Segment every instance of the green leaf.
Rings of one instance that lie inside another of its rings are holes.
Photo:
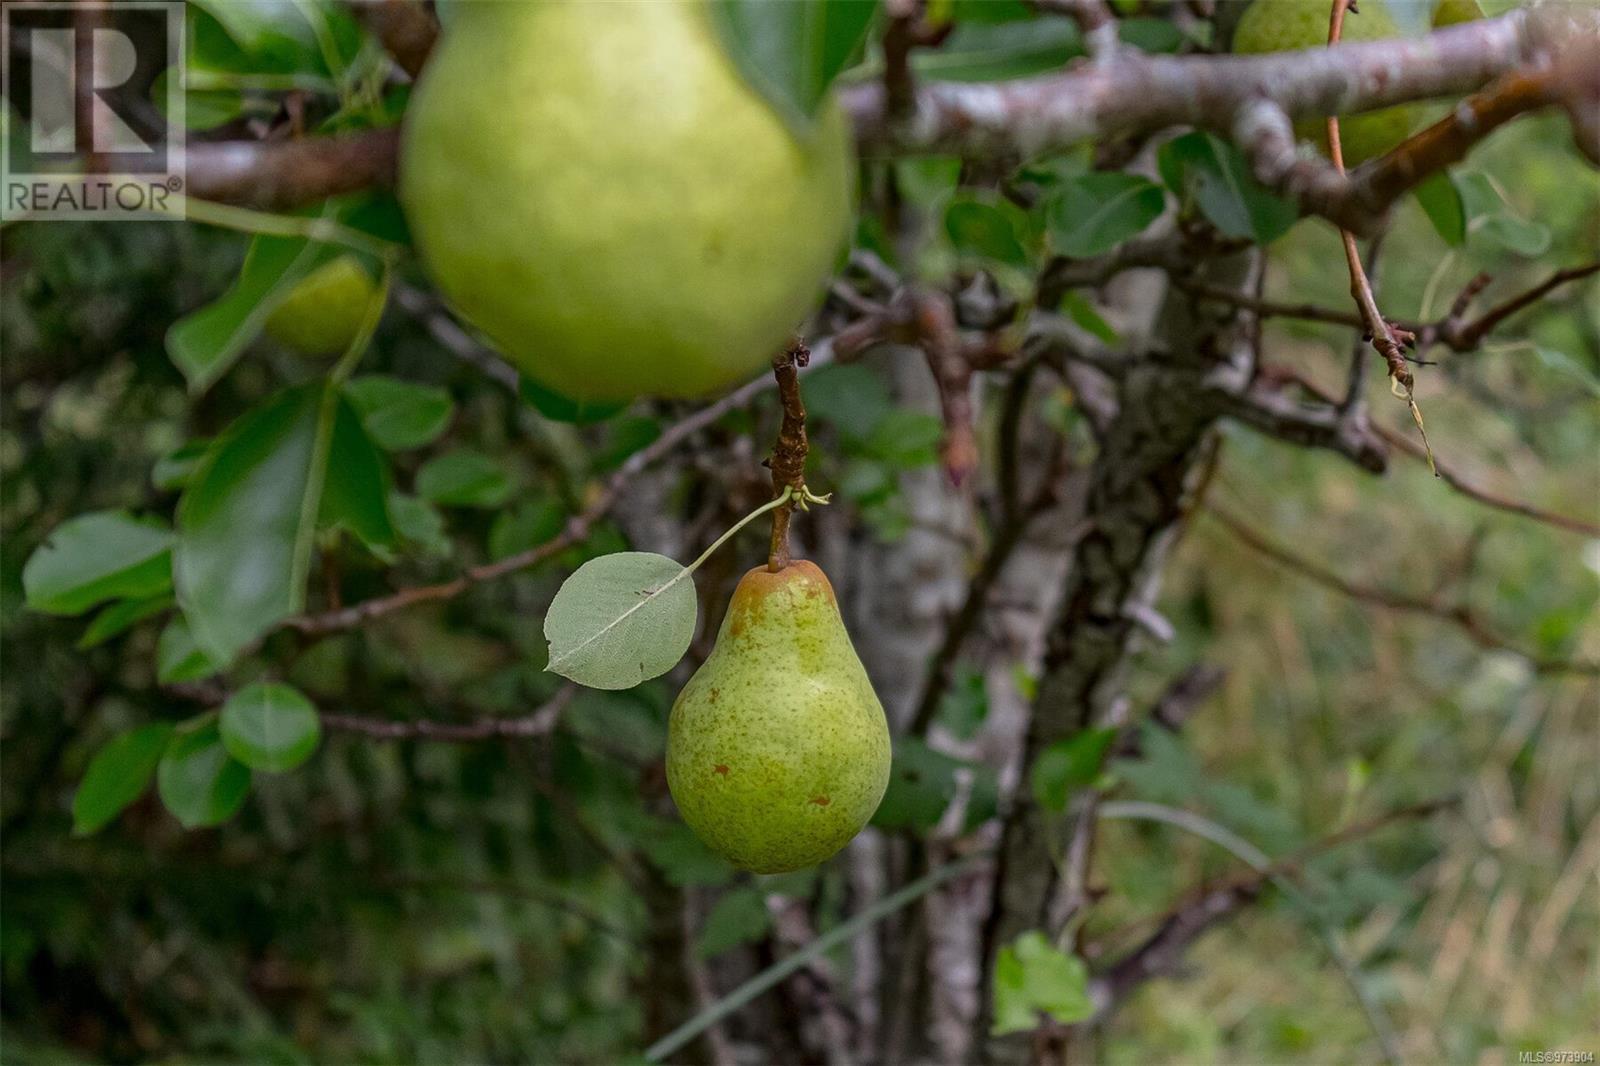
[[[223,746],[216,722],[209,720],[189,731],[180,733],[172,740],[160,762],[157,773],[158,792],[165,806],[185,827],[190,829],[215,825],[231,817],[242,805],[251,783],[249,770],[230,756]]]
[[[801,134],[809,132],[832,83],[862,45],[877,8],[876,0],[786,0],[780,4],[762,0],[712,0],[709,6],[712,22],[727,52],[745,79]]]
[[[1018,235],[1012,219],[1001,207],[971,198],[958,198],[946,208],[944,219],[945,231],[957,252],[963,256],[1025,268],[1029,263],[1029,256]]]
[[[84,777],[73,797],[74,836],[91,835],[107,824],[142,794],[153,776],[174,732],[173,727],[166,723],[152,723],[122,733],[105,744],[91,760]]]
[[[771,918],[766,906],[763,891],[752,887],[732,889],[723,895],[707,916],[697,943],[697,951],[701,958],[708,958],[743,944],[757,942],[766,935],[771,925]]]
[[[1552,240],[1550,228],[1539,223],[1526,221],[1508,212],[1503,212],[1473,219],[1472,232],[1481,236],[1492,244],[1525,258],[1538,258],[1548,251]]]
[[[1432,175],[1417,186],[1414,193],[1419,205],[1443,240],[1452,247],[1460,246],[1466,239],[1466,218],[1464,202],[1459,190],[1447,172],[1442,171]]]
[[[932,464],[938,460],[938,446],[944,431],[942,422],[937,416],[897,407],[885,415],[862,446],[864,452],[898,469],[912,469]]]
[[[315,750],[321,738],[320,718],[313,704],[295,688],[281,683],[254,683],[234,694],[223,706],[218,722],[222,742],[230,755],[251,769],[272,772],[281,772],[299,767]]]
[[[1575,357],[1563,351],[1543,345],[1535,345],[1534,350],[1536,356],[1546,368],[1568,376],[1573,379],[1593,397],[1600,398],[1600,376],[1596,375],[1595,371],[1579,362]]]
[[[1100,254],[1142,231],[1161,214],[1166,202],[1161,187],[1138,175],[1116,172],[1092,172],[1065,182],[1047,204],[1047,217],[1054,247],[1063,254],[1078,258]]]
[[[963,667],[940,701],[937,720],[956,738],[966,740],[974,736],[987,719],[989,708],[985,678],[982,671],[969,667]]]
[[[1166,142],[1157,154],[1158,169],[1166,186],[1186,204],[1191,202],[1226,236],[1249,239],[1264,245],[1284,234],[1300,217],[1296,206],[1257,183],[1241,153],[1230,143],[1206,131],[1195,131]]]
[[[329,392],[320,382],[284,391],[236,421],[215,441],[178,505],[179,534],[173,567],[178,599],[198,644],[217,664],[228,665],[239,651],[278,622],[303,608],[305,579],[309,569],[332,422]]]
[[[559,589],[546,614],[544,632],[550,646],[548,670],[587,686],[602,689],[626,689],[666,672],[682,658],[692,640],[697,619],[697,603],[688,569],[673,560],[651,552],[620,552],[593,559],[581,566]]]
[[[120,634],[139,622],[173,606],[174,598],[170,593],[162,593],[152,597],[136,599],[127,599],[111,604],[94,617],[75,646],[80,650],[88,650]]]
[[[1075,290],[1068,290],[1062,298],[1061,311],[1075,323],[1108,345],[1116,345],[1121,343],[1121,337],[1090,304],[1082,294]]]
[[[162,491],[175,491],[187,487],[210,445],[210,440],[197,440],[189,442],[160,458],[153,467],[151,477],[154,487]]]
[[[498,561],[548,542],[560,533],[565,523],[566,509],[554,498],[547,497],[524,502],[498,516],[490,529],[488,545],[491,559]]]
[[[1083,960],[1058,949],[1038,930],[1022,934],[1012,945],[1001,947],[996,959],[993,986],[994,1007],[992,1032],[996,1035],[1033,1030],[1038,1027],[1040,1012],[1059,1023],[1068,1024],[1089,1019],[1095,1011],[1088,994],[1088,972]]]
[[[1052,744],[1037,755],[1031,773],[1031,782],[1034,798],[1045,810],[1057,813],[1063,812],[1073,791],[1091,785],[1100,774],[1106,754],[1118,734],[1116,727],[1103,727],[1085,730],[1075,735]]]
[[[237,281],[220,299],[176,321],[165,337],[169,356],[185,377],[192,393],[201,393],[228,371],[248,344],[259,334],[267,318],[289,295],[298,281],[342,252],[335,246],[302,238],[258,236],[253,239]]]
[[[25,563],[21,577],[28,607],[49,614],[76,615],[107,599],[149,597],[163,593],[172,586],[171,552],[174,536],[168,528],[153,520],[136,518],[123,511],[101,511],[78,516],[57,526]]]
[[[383,548],[394,546],[397,536],[388,508],[390,477],[386,461],[367,434],[354,406],[343,396],[336,400],[331,438],[320,504],[319,524],[322,528],[346,528],[370,547]]]
[[[992,770],[963,761],[933,749],[917,738],[905,737],[895,741],[890,780],[883,801],[871,820],[879,828],[925,830],[937,823],[962,788],[957,774],[972,774],[971,792],[967,805],[965,826],[972,826],[991,815],[996,805],[996,784]]]
[[[512,490],[511,478],[500,464],[485,454],[471,449],[458,449],[429,460],[417,474],[416,491],[421,498],[443,506],[494,508],[505,502]]]
[[[1070,60],[1084,54],[1081,35],[1075,23],[1068,19],[1034,19],[1031,12],[1024,20],[999,22],[961,20],[940,48],[914,51],[911,59],[913,70],[924,79],[950,81],[1001,81],[1060,70]]]
[[[434,441],[448,426],[454,414],[455,404],[448,391],[442,388],[413,383],[389,376],[373,374],[356,378],[344,385],[345,394],[358,412],[367,434],[381,447],[392,452],[422,447]]]
[[[1482,172],[1466,171],[1455,174],[1455,183],[1461,197],[1467,220],[1467,234],[1496,247],[1527,258],[1537,258],[1547,250],[1551,242],[1551,231],[1542,224],[1526,220],[1517,215],[1493,181]]]
[[[171,620],[160,635],[157,648],[157,679],[163,685],[197,680],[217,673],[219,668],[195,643],[189,625],[181,616]]]
[[[453,544],[446,533],[444,518],[434,506],[415,497],[392,492],[388,501],[390,514],[396,530],[403,539],[419,547],[427,554],[438,556],[447,556],[452,552]]]
[[[553,421],[583,425],[605,421],[626,409],[628,403],[587,401],[574,400],[543,385],[525,374],[520,379],[518,392],[522,400],[532,406],[543,416]]]
[[[680,822],[650,818],[637,835],[639,845],[652,863],[660,869],[670,883],[679,886],[723,884],[730,879],[734,871],[728,863],[709,849],[687,826]]]

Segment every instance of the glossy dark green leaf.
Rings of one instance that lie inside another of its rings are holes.
[[[192,392],[202,392],[228,371],[248,344],[259,334],[268,316],[286,299],[298,281],[342,252],[335,246],[301,238],[257,236],[252,242],[239,277],[223,297],[175,322],[166,335],[168,354],[185,377]]]
[[[123,511],[103,511],[81,515],[58,525],[28,559],[21,574],[28,607],[51,614],[76,615],[103,601],[116,598],[145,598],[165,592],[172,586],[171,550],[174,540],[172,532],[161,522],[135,517]]]
[[[416,480],[417,496],[442,506],[493,508],[500,506],[510,495],[512,488],[510,476],[502,465],[484,453],[469,449],[458,449],[430,459],[419,471]]]
[[[764,0],[710,0],[709,9],[715,27],[728,54],[747,81],[798,131],[808,131],[834,80],[860,48],[877,9],[876,0],[787,0],[778,4]]]
[[[125,732],[113,738],[95,754],[73,798],[74,835],[82,836],[94,833],[112,820],[143,793],[152,778],[173,734],[173,726],[165,723],[152,723]]]
[[[320,718],[313,704],[294,687],[278,683],[255,683],[231,696],[221,710],[218,722],[223,744],[231,756],[251,769],[272,772],[283,772],[299,766],[315,751],[321,736]]]
[[[418,384],[385,375],[366,375],[352,380],[345,385],[345,393],[358,412],[368,435],[383,449],[398,451],[422,447],[432,442],[447,428],[454,413],[455,405],[448,391],[442,388]]]
[[[384,548],[395,545],[397,535],[388,508],[390,478],[386,460],[368,435],[354,406],[345,397],[337,397],[320,504],[319,525],[325,528],[344,528],[371,547]]]
[[[525,375],[520,378],[519,394],[523,401],[536,409],[541,415],[554,421],[577,424],[590,424],[607,420],[626,408],[626,403],[584,401],[572,400]]]
[[[100,611],[86,628],[76,645],[79,650],[85,650],[96,646],[124,632],[141,621],[167,610],[174,604],[174,597],[168,592],[145,598],[125,599],[112,604]]]
[[[173,738],[159,764],[157,775],[158,792],[165,806],[185,827],[191,829],[215,825],[232,817],[242,805],[251,783],[249,770],[229,755],[222,743],[218,725],[212,720],[179,733]]]
[[[1161,214],[1166,202],[1161,188],[1139,175],[1117,172],[1091,172],[1064,183],[1047,204],[1047,214],[1052,242],[1057,251],[1068,256],[1083,258],[1103,253],[1142,231]]]
[[[1296,206],[1259,185],[1237,147],[1207,131],[1195,131],[1173,139],[1162,146],[1157,157],[1159,171],[1165,184],[1185,204],[1192,204],[1226,236],[1251,240],[1265,245],[1285,233],[1300,216]]]
[[[1417,186],[1414,194],[1419,204],[1441,238],[1451,247],[1460,246],[1466,239],[1466,213],[1461,193],[1447,172],[1442,171],[1432,175]]]
[[[196,645],[187,622],[181,616],[173,618],[164,629],[159,639],[157,649],[157,678],[161,684],[172,684],[197,680],[218,673],[218,668],[206,653]]]
[[[310,565],[332,417],[323,415],[326,386],[316,383],[284,391],[236,421],[214,443],[179,504],[179,536],[173,566],[177,596],[198,645],[218,664],[230,663],[238,651],[281,620],[303,608],[305,578]]]
[[[1038,755],[1031,770],[1031,785],[1035,799],[1044,810],[1058,813],[1064,811],[1073,792],[1089,785],[1100,775],[1107,751],[1119,732],[1114,726],[1086,730],[1052,744]]]

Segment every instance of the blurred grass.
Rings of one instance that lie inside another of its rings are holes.
[[[1178,552],[1162,601],[1181,636],[1149,665],[1152,678],[1199,658],[1229,667],[1225,690],[1185,731],[1208,772],[1245,789],[1244,810],[1218,816],[1237,830],[1252,806],[1288,814],[1303,839],[1393,807],[1445,793],[1462,797],[1458,810],[1390,829],[1315,864],[1329,906],[1348,921],[1340,938],[1393,1022],[1404,1062],[1508,1062],[1527,1050],[1600,1051],[1600,681],[1535,676],[1519,655],[1481,651],[1447,624],[1359,605],[1257,554],[1201,513]],[[1364,585],[1465,597],[1509,640],[1541,654],[1600,660],[1600,543],[1480,506],[1431,478],[1422,464],[1397,455],[1387,478],[1371,479],[1335,457],[1280,448],[1244,431],[1230,431],[1209,499],[1277,543]],[[1108,1062],[1371,1062],[1379,1050],[1351,994],[1295,910],[1277,901],[1248,910],[1193,951],[1188,968],[1202,978],[1152,983],[1115,1022],[1102,1048]],[[1436,452],[1477,485],[1560,512],[1600,520],[1600,406],[1582,384],[1499,339],[1481,354],[1432,354],[1442,365],[1418,369],[1418,396]],[[1410,203],[1398,211],[1381,267],[1381,306],[1395,318],[1436,318],[1477,271],[1491,272],[1490,304],[1600,250],[1600,185],[1571,149],[1562,119],[1531,119],[1505,130],[1470,162],[1493,175],[1519,212],[1552,228],[1551,252],[1531,262],[1473,240],[1451,251]],[[1166,830],[1113,825],[1104,835],[1102,874],[1133,914],[1159,909],[1194,882],[1238,868],[1214,849]],[[1600,279],[1590,278],[1509,323],[1504,334],[1558,348],[1593,375],[1600,367]],[[1332,229],[1302,224],[1273,252],[1268,294],[1343,306],[1348,282]],[[1267,325],[1265,358],[1336,387],[1346,371],[1352,339],[1347,330],[1275,321]],[[1404,404],[1390,397],[1379,367],[1367,393],[1374,417],[1415,438]]]

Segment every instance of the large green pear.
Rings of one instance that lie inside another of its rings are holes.
[[[295,284],[288,295],[270,314],[264,324],[265,332],[275,340],[304,355],[322,357],[343,353],[355,338],[377,294],[377,284],[356,257],[347,255],[336,258],[318,267]]]
[[[1327,45],[1330,8],[1328,0],[1255,0],[1241,17],[1234,31],[1233,51],[1244,55],[1310,48]],[[1351,168],[1387,152],[1410,134],[1417,121],[1417,109],[1411,105],[1399,105],[1340,119],[1340,141],[1344,163]],[[1343,42],[1375,41],[1400,36],[1400,29],[1382,0],[1362,0],[1359,14],[1347,11],[1340,36]],[[1317,118],[1295,123],[1297,136],[1315,142],[1325,154],[1329,151],[1325,119]]]
[[[407,107],[400,167],[400,199],[425,266],[449,302],[532,378],[577,400],[624,400],[644,394],[694,396],[722,390],[759,372],[815,302],[847,231],[852,213],[851,151],[843,114],[830,98],[810,132],[798,134],[742,79],[718,41],[704,0],[510,0],[459,4]]]
[[[670,790],[685,821],[708,846],[739,866],[758,873],[777,873],[813,865],[833,855],[858,833],[877,809],[889,781],[891,750],[886,718],[842,621],[830,582],[814,563],[798,561],[773,574],[763,567],[749,571],[737,586],[713,650],[676,699],[669,722],[667,773]]]

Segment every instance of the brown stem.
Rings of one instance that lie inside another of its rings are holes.
[[[439,25],[420,0],[355,0],[350,5],[352,13],[380,42],[397,63],[413,80],[418,77],[438,37]]]
[[[1400,383],[1409,395],[1414,382],[1399,343],[1379,308],[1363,265],[1354,233],[1342,228],[1341,237],[1350,275],[1351,294],[1360,312],[1365,330],[1371,335],[1373,346],[1386,362],[1390,376]],[[1336,171],[1341,175],[1345,173],[1338,115],[1327,117],[1327,130],[1331,160]],[[1328,41],[1330,46],[1340,41],[1344,17],[1353,0],[1332,0]]]
[[[789,490],[794,494],[789,501],[774,510],[768,568],[771,573],[779,572],[789,565],[791,558],[788,531],[793,510],[800,504],[799,493],[804,489],[804,470],[808,452],[804,404],[800,393],[798,371],[809,362],[810,350],[796,337],[773,359],[773,372],[777,384],[782,412],[782,420],[772,456],[768,461],[775,495]]]

